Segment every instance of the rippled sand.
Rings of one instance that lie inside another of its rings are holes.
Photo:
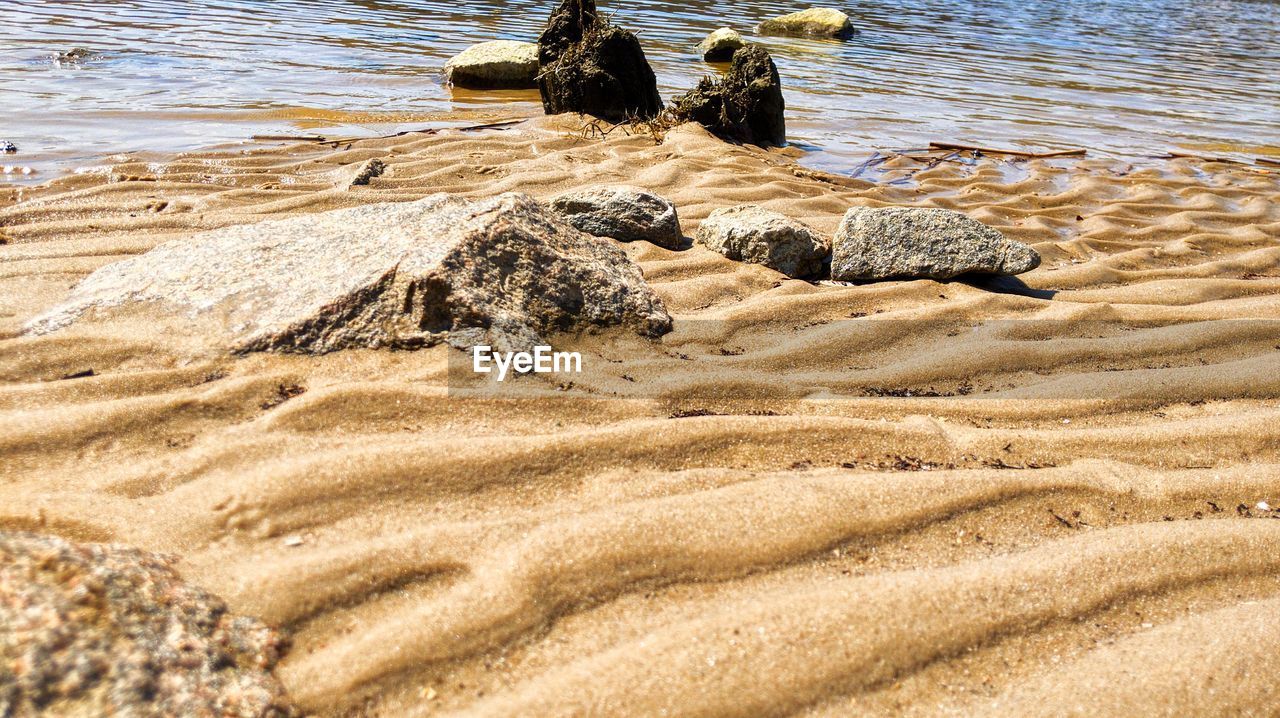
[[[278,675],[303,708],[321,715],[661,715],[849,715],[1237,715],[1270,713],[1280,684],[1280,525],[1258,501],[1280,502],[1280,175],[1237,166],[1176,161],[1144,168],[1097,160],[929,162],[898,158],[877,169],[876,183],[812,172],[782,153],[727,146],[694,128],[675,129],[662,144],[616,130],[605,139],[578,139],[566,119],[505,127],[133,163],[35,188],[0,190],[0,386],[0,524],[178,554],[183,575],[293,636]],[[659,344],[611,334],[568,340],[594,369],[572,387],[532,378],[509,390],[470,393],[448,374],[449,350],[344,352],[321,357],[211,355],[140,320],[25,338],[19,328],[92,269],[197,229],[443,191],[478,197],[518,190],[540,197],[600,181],[640,184],[676,201],[688,235],[713,208],[758,201],[831,233],[850,204],[905,204],[959,209],[1037,247],[1045,263],[1020,281],[809,284],[702,250],[627,246],[677,321]],[[361,161],[382,157],[388,170],[366,187],[346,188]]]

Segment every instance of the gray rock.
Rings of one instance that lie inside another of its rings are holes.
[[[804,10],[761,22],[756,27],[757,34],[770,35],[824,37],[847,39],[856,32],[848,15],[838,10],[827,8],[810,8]]]
[[[670,201],[638,188],[626,186],[602,186],[564,194],[551,199],[550,207],[566,221],[578,229],[594,236],[607,237],[625,242],[648,241],[667,249],[678,249],[682,245],[683,237],[675,207]]]
[[[261,350],[319,353],[353,347],[416,348],[448,339],[452,344],[486,343],[509,352],[543,342],[542,334],[621,324],[649,337],[669,331],[671,320],[657,295],[645,284],[640,269],[615,245],[580,232],[525,195],[510,193],[475,202],[440,194],[414,202],[371,205],[216,230],[163,244],[144,254],[99,269],[75,287],[68,302],[27,324],[32,333],[50,332],[88,315],[108,319],[117,314],[174,317],[237,352]]]
[[[700,225],[696,233],[697,241],[730,259],[764,265],[792,277],[806,277],[819,273],[830,250],[828,243],[813,229],[782,214],[753,205],[714,210]]]
[[[728,27],[724,27],[712,32],[698,45],[698,49],[701,53],[705,61],[714,62],[722,62],[731,60],[734,53],[739,49],[745,46],[746,42],[741,34]]]
[[[472,45],[445,64],[445,77],[453,84],[463,87],[479,89],[500,88],[533,88],[537,86],[538,62],[538,49],[535,43],[501,40]]]
[[[297,716],[272,672],[285,646],[275,633],[256,619],[233,616],[220,599],[182,581],[169,558],[121,546],[71,543],[57,537],[0,531],[0,716]]]
[[[982,273],[1012,275],[1032,270],[1040,264],[1040,255],[1029,246],[1006,238],[1000,232],[958,212],[940,209],[890,207],[877,209],[856,207],[847,212],[835,234],[831,272],[833,280],[865,281],[895,278],[923,278],[946,279],[966,273]]]

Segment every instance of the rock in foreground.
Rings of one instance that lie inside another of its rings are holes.
[[[670,201],[641,189],[625,186],[607,187],[596,187],[564,194],[551,200],[550,207],[567,222],[582,231],[595,236],[612,238],[623,242],[648,241],[667,249],[678,249],[684,241],[675,206]]]
[[[551,17],[538,42],[539,56],[538,85],[546,114],[577,112],[617,122],[629,119],[652,119],[662,111],[662,102],[657,89],[656,78],[635,35],[611,24],[597,13],[594,0],[564,0]]]
[[[536,44],[525,42],[499,40],[476,44],[468,48],[450,60],[445,66],[445,77],[456,86],[479,89],[502,88],[524,89],[537,87],[538,49]]]
[[[747,44],[741,34],[728,27],[723,27],[709,34],[698,46],[704,60],[710,62],[726,62],[730,60],[735,52]]]
[[[808,277],[819,273],[830,250],[829,246],[816,231],[804,224],[778,213],[751,204],[714,211],[701,223],[696,233],[696,240],[732,260],[761,264],[792,277]]]
[[[295,715],[272,672],[283,647],[274,633],[255,619],[231,616],[221,600],[183,582],[165,558],[126,547],[70,543],[59,538],[25,533],[0,532],[0,716],[242,716],[246,718]]]
[[[649,337],[666,332],[671,322],[660,300],[644,282],[640,269],[615,245],[580,232],[525,195],[510,193],[476,202],[439,194],[414,202],[372,205],[216,230],[161,245],[147,253],[97,270],[75,288],[69,302],[32,321],[28,329],[39,334],[62,327],[82,316],[151,311],[180,317],[200,331],[223,335],[234,351],[272,350],[315,353],[358,347],[416,348],[446,340],[458,346],[486,343],[510,351],[544,343],[542,334],[621,324]]]
[[[720,81],[705,76],[695,88],[673,102],[673,114],[678,120],[698,122],[716,135],[728,140],[760,145],[781,145],[785,143],[785,106],[778,72],[768,52],[760,45],[749,45],[734,53],[730,69]]]
[[[831,271],[832,280],[867,281],[896,278],[924,278],[947,279],[966,273],[1014,275],[1034,269],[1040,262],[1040,255],[1029,246],[1006,238],[998,231],[960,213],[949,210],[893,207],[876,209],[859,207],[848,210],[835,235]]]
[[[772,35],[814,37],[828,37],[846,40],[856,32],[848,15],[840,11],[827,8],[811,8],[806,10],[763,21],[756,26],[756,33],[764,35]]]

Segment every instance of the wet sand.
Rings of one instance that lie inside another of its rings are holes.
[[[728,146],[693,127],[676,128],[660,145],[645,135],[583,139],[573,119],[541,118],[509,127],[149,159],[36,187],[0,189],[0,414],[0,525],[178,554],[182,575],[292,637],[278,674],[297,703],[317,715],[661,715],[984,715],[1233,715],[1269,713],[1280,677],[1273,617],[1280,594],[1280,522],[1259,501],[1280,504],[1280,175],[1256,168],[1179,160],[1139,167],[1113,160],[886,162],[871,181],[825,174],[797,165],[794,152]],[[890,282],[861,286],[798,281],[706,251],[626,244],[675,319],[675,330],[657,343],[606,333],[561,340],[594,368],[571,388],[543,378],[474,394],[448,373],[451,350],[341,352],[321,357],[218,354],[139,318],[27,338],[20,328],[95,268],[199,229],[444,191],[477,198],[515,190],[542,198],[597,182],[638,184],[675,201],[689,236],[712,209],[751,201],[802,219],[829,235],[851,204],[932,206],[961,210],[1040,250],[1044,264],[1018,281]],[[388,168],[365,187],[347,187],[359,163],[377,156]]]

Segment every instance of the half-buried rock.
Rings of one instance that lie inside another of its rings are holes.
[[[700,224],[695,237],[700,243],[732,260],[761,264],[792,277],[806,277],[819,273],[830,250],[828,243],[813,229],[782,214],[753,205],[744,205],[732,208],[715,210]]]
[[[440,194],[414,202],[372,205],[216,230],[161,245],[147,253],[97,270],[75,288],[69,302],[30,322],[29,331],[44,334],[86,316],[177,317],[185,328],[229,345],[235,351],[271,350],[316,353],[356,347],[416,348],[446,340],[459,347],[487,344],[504,351],[528,350],[549,333],[618,324],[650,337],[669,331],[671,321],[660,300],[644,281],[640,269],[614,244],[579,231],[526,195],[511,193],[475,202]]]
[[[1040,256],[1034,249],[1022,243],[1008,239],[998,231],[958,212],[940,209],[888,207],[878,209],[857,207],[848,210],[835,234],[831,270],[832,279],[847,281],[867,281],[902,278],[949,279],[965,273],[1012,275],[1032,270],[1040,264]]]
[[[271,671],[280,658],[285,644],[275,633],[255,619],[234,616],[220,599],[182,581],[168,558],[122,546],[71,543],[53,536],[0,531],[0,715],[17,717],[120,716],[254,716],[262,718],[298,715]]]
[[[677,120],[698,122],[720,138],[756,145],[781,145],[785,143],[785,106],[778,72],[768,52],[760,45],[749,45],[733,53],[730,69],[721,80],[704,77],[694,89],[674,100],[671,111]]]
[[[812,37],[828,37],[846,40],[856,32],[848,15],[838,10],[827,8],[810,8],[802,11],[763,21],[756,26],[756,33],[763,35],[803,36]]]
[[[452,84],[462,87],[478,89],[505,88],[530,89],[537,86],[538,62],[538,46],[533,43],[503,40],[474,44],[448,61],[444,69],[446,77]]]
[[[612,238],[623,242],[646,241],[668,249],[680,249],[683,238],[676,209],[670,201],[638,188],[626,186],[602,186],[567,193],[551,199],[550,207],[567,222],[582,231],[595,236]]]
[[[746,45],[744,38],[736,31],[728,27],[724,27],[712,32],[698,45],[698,49],[702,55],[704,61],[713,62],[726,62],[730,60],[735,52]]]
[[[545,112],[550,115],[577,112],[619,123],[629,119],[652,119],[662,111],[662,102],[657,89],[656,78],[635,35],[611,24],[597,13],[594,0],[563,0],[539,38],[539,67],[538,84]]]

